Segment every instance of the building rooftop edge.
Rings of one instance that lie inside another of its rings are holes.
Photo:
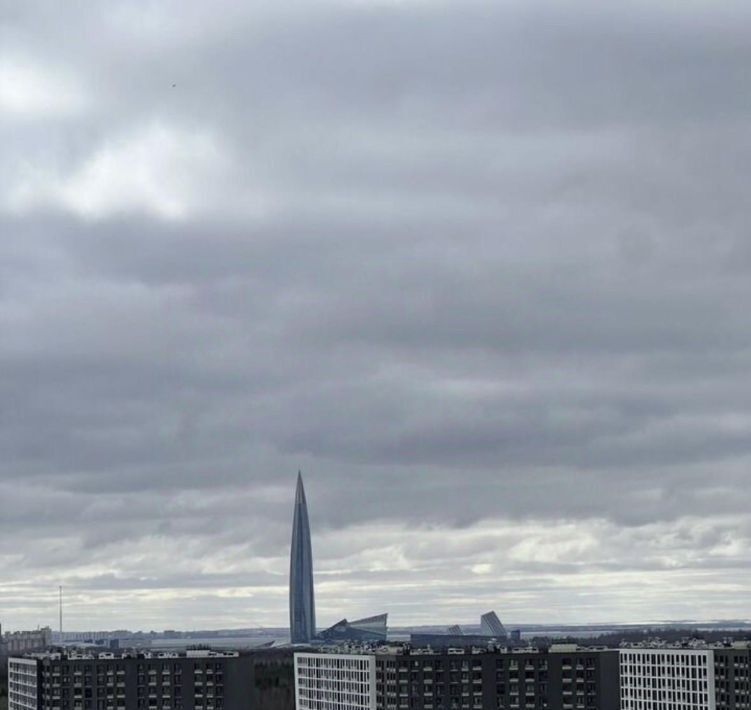
[[[81,660],[104,660],[143,659],[156,660],[160,659],[199,658],[232,658],[247,654],[242,654],[238,651],[226,651],[211,649],[203,649],[179,651],[148,651],[141,649],[124,649],[115,651],[46,651],[11,654],[8,660],[17,659],[60,660],[70,661]]]

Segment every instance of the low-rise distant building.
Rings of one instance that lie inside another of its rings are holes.
[[[45,650],[50,646],[52,634],[50,627],[45,627],[32,631],[22,631],[2,633],[0,627],[0,657],[4,658],[11,655],[16,655],[23,654],[28,652]]]
[[[326,641],[371,642],[385,642],[387,638],[387,614],[382,614],[349,622],[347,619],[343,619],[317,635],[318,639]]]
[[[507,635],[506,629],[494,611],[491,611],[481,616],[481,635],[497,638],[505,638]]]
[[[503,644],[508,638],[507,631],[495,612],[491,611],[481,616],[479,632],[468,633],[460,625],[449,626],[445,633],[429,633],[423,632],[411,634],[410,639],[411,645],[419,647],[428,646],[440,648],[457,647],[471,648],[477,646],[485,646]]]

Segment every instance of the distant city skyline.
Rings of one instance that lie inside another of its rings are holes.
[[[57,586],[64,585],[66,629],[287,627],[289,620],[290,497],[299,468],[314,502],[315,601],[317,628],[388,611],[390,624],[467,624],[494,608],[504,624],[746,618],[751,577],[751,239],[748,234],[751,127],[751,2],[677,2],[369,0],[42,2],[4,2],[0,25],[0,586],[0,621],[7,630],[57,625]]]

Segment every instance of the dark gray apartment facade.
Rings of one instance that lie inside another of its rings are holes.
[[[279,655],[208,651],[188,651],[180,653],[125,652],[121,654],[107,653],[49,653],[9,659],[9,710],[263,710],[274,708],[281,710],[294,710],[294,702],[291,654]]]
[[[716,706],[718,710],[751,710],[751,645],[747,643],[739,643],[734,645],[713,648],[715,684],[715,694]]]
[[[613,650],[584,650],[574,647],[564,647],[547,652],[531,651],[518,652],[450,653],[430,654],[412,653],[376,657],[376,668],[378,707],[387,710],[518,710],[616,710],[619,706],[618,679],[618,653]]]

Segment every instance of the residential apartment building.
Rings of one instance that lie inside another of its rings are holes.
[[[356,655],[340,653],[295,653],[295,690],[297,710],[376,710],[376,690],[375,655]]]
[[[657,648],[630,648],[620,650],[620,678],[621,710],[716,710],[715,693],[714,660],[712,650]]]
[[[50,627],[46,627],[32,631],[21,631],[0,633],[0,656],[21,655],[28,652],[44,650],[50,646],[52,633]]]
[[[713,648],[715,688],[715,699],[718,710],[751,710],[751,643],[737,643]]]
[[[353,707],[371,710],[616,710],[619,706],[618,675],[618,650],[587,649],[567,645],[552,647],[548,650],[466,649],[422,650],[388,647],[346,656],[348,664],[361,663],[357,668],[360,698],[370,697],[367,705],[361,699],[351,706],[342,701],[345,685],[352,680],[338,662],[339,653],[295,653],[297,710],[348,710]]]
[[[745,643],[710,645],[700,643],[678,646],[644,644],[620,649],[620,690],[622,710],[751,710],[751,644]]]
[[[126,651],[119,653],[97,653],[79,652],[35,654],[21,658],[11,657],[8,662],[9,710],[272,710],[294,710],[292,654],[222,652],[202,650],[170,653]]]
[[[8,707],[14,710],[37,710],[39,706],[39,692],[37,666],[35,661],[22,658],[11,658],[8,663]]]

